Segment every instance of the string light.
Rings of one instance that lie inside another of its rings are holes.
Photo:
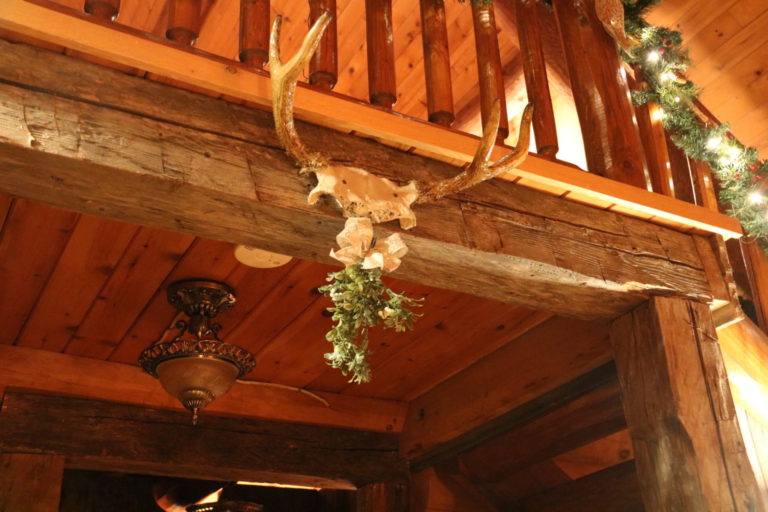
[[[647,61],[653,63],[658,62],[660,58],[660,55],[658,51],[652,51],[648,53],[647,57]]]
[[[737,148],[733,147],[729,149],[728,154],[733,160],[738,159],[741,155],[741,150]]]
[[[711,137],[707,142],[706,147],[711,150],[717,149],[720,145],[722,143],[722,139],[719,137]]]
[[[668,71],[668,72],[663,73],[660,77],[662,81],[668,81],[675,80],[677,76],[673,73]]]
[[[750,202],[754,204],[758,204],[763,203],[764,199],[763,195],[758,192],[753,192],[749,194],[748,198]]]
[[[661,108],[655,109],[652,115],[652,119],[655,121],[663,120],[666,116],[666,112]]]

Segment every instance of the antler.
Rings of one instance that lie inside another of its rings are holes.
[[[419,196],[415,203],[422,203],[436,200],[448,195],[453,194],[495,177],[518,166],[527,158],[530,141],[530,129],[533,112],[533,104],[528,104],[523,112],[516,149],[503,157],[493,164],[488,163],[497,137],[500,118],[500,100],[496,99],[493,103],[491,113],[484,127],[482,137],[472,162],[463,172],[453,177],[427,184],[418,184]]]
[[[277,135],[284,148],[296,161],[301,168],[301,172],[307,172],[327,165],[326,159],[317,153],[310,152],[300,140],[295,128],[293,116],[293,105],[297,81],[299,76],[316,50],[323,34],[331,20],[332,15],[328,12],[324,12],[318,19],[305,37],[299,50],[292,58],[285,63],[281,62],[279,44],[282,19],[280,15],[276,16],[273,24],[270,38],[269,61],[273,101],[273,111]]]

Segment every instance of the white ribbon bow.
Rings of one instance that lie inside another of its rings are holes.
[[[373,239],[373,229],[371,220],[366,217],[347,218],[344,230],[337,235],[336,240],[340,248],[338,251],[330,250],[330,256],[342,263],[347,267],[360,263],[363,269],[381,268],[386,274],[395,270],[401,265],[401,259],[409,250],[399,234],[394,234],[382,240],[377,240],[375,244],[371,246]]]

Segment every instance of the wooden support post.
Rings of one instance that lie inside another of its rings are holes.
[[[310,27],[325,12],[329,12],[333,15],[330,23],[323,35],[317,49],[310,62],[309,83],[331,91],[338,80],[337,45],[337,17],[336,0],[309,0],[310,13],[309,20]]]
[[[548,80],[542,41],[543,34],[540,13],[541,3],[536,0],[515,0],[516,16],[519,40],[523,63],[528,100],[534,103],[533,125],[538,154],[553,157],[557,154],[559,148],[554,113]]]
[[[356,512],[406,512],[408,509],[408,490],[407,486],[403,484],[387,483],[378,483],[367,485],[357,490],[357,503]]]
[[[118,17],[120,8],[120,0],[86,0],[84,4],[84,11],[99,19],[113,21]]]
[[[762,510],[757,486],[741,436],[713,322],[707,305],[678,298],[655,297],[633,311],[617,319],[611,327],[611,338],[622,391],[626,418],[633,441],[640,485],[646,510],[703,511],[751,511]]]
[[[480,91],[481,113],[482,122],[484,126],[490,114],[493,103],[498,98],[501,104],[501,113],[497,140],[502,143],[509,134],[509,129],[502,67],[497,35],[494,11],[492,3],[472,2],[472,10]]]
[[[752,239],[743,239],[740,241],[741,251],[746,269],[757,319],[757,324],[763,331],[768,333],[768,256],[756,240]]]
[[[392,5],[391,0],[365,0],[368,67],[370,103],[390,110],[397,101],[394,53],[394,42],[392,20]]]
[[[0,457],[0,511],[7,512],[58,512],[65,457],[56,455],[44,455],[20,453],[2,453]]]
[[[719,207],[711,168],[706,162],[698,160],[690,159],[690,166],[695,196],[696,204],[714,211],[719,211]]]
[[[430,122],[449,127],[455,119],[450,68],[450,59],[447,30],[445,16],[444,0],[420,0],[424,63],[427,96],[428,118]]]
[[[263,69],[268,60],[270,24],[270,0],[240,0],[239,58],[241,62],[259,69]]]
[[[182,44],[189,45],[193,45],[199,34],[201,18],[201,0],[169,0],[168,27],[166,33],[166,37]]]
[[[686,154],[674,144],[669,135],[665,133],[666,144],[668,151],[670,166],[670,173],[673,183],[674,196],[678,199],[694,204],[696,203],[690,162]]]
[[[642,188],[647,188],[646,164],[631,102],[625,73],[621,67],[615,43],[605,31],[595,12],[594,0],[554,0],[553,4],[569,69],[573,92],[580,121],[588,167],[591,172]]]

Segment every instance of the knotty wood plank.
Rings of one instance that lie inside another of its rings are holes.
[[[57,262],[78,219],[78,214],[59,210],[43,205],[20,199],[16,199],[6,219],[0,242],[0,281],[3,285],[0,289],[0,321],[4,327],[0,330],[0,344],[10,344],[15,341],[37,300]]]
[[[715,330],[707,307],[677,298],[655,298],[617,320],[611,325],[611,337],[623,395],[628,426],[632,436],[643,499],[648,509],[747,511],[762,509],[761,500],[739,431]]]
[[[66,207],[155,227],[251,245],[322,262],[331,261],[327,253],[343,221],[331,205],[307,206],[305,196],[309,182],[295,178],[293,166],[281,150],[167,123],[6,85],[2,89],[2,103],[9,133],[2,135],[3,189]],[[586,207],[498,181],[477,186],[462,196],[463,201],[442,201],[419,208],[419,227],[403,236],[412,251],[397,275],[406,279],[552,311],[585,317],[614,316],[643,300],[645,294],[674,293],[708,301],[709,293],[690,237],[643,222]],[[377,144],[317,129],[315,140],[330,148],[343,144],[361,144],[359,153],[347,146],[346,154],[387,176],[404,181],[407,175],[431,179],[457,173],[457,169],[423,158],[379,148],[388,160],[372,162],[366,149]],[[661,243],[661,239],[675,239],[673,260]],[[55,171],[59,187],[41,187]],[[583,254],[583,262],[562,258],[561,254]],[[122,137],[122,146],[105,145],[103,141]],[[601,226],[596,232],[584,231],[583,225]],[[580,228],[557,217],[575,218]],[[380,232],[398,229],[394,225],[385,225]],[[95,182],[103,183],[98,190],[90,185]],[[36,142],[30,148],[30,130]],[[179,211],[180,202],[191,206]],[[531,209],[523,214],[521,204]]]
[[[59,512],[59,507],[61,487],[64,470],[64,456],[21,453],[0,453],[0,510],[7,512]]]
[[[406,464],[397,454],[397,435],[274,421],[260,421],[204,415],[197,426],[193,426],[187,413],[96,400],[6,391],[0,415],[0,445],[5,450],[22,450],[63,455],[71,468],[111,471],[126,471],[189,478],[202,475],[214,480],[276,481],[333,488],[352,489],[359,485],[377,482],[404,482],[407,478]]]
[[[415,458],[568,382],[610,361],[610,349],[605,328],[601,324],[554,317],[444,382],[410,403],[406,426],[401,439],[401,452],[409,458]],[[517,371],[511,372],[513,366]]]
[[[0,346],[0,390],[10,387],[14,387],[86,397],[101,400],[119,401],[157,408],[180,409],[178,403],[163,391],[158,382],[135,366],[115,363],[20,347]],[[211,414],[218,413],[246,418],[261,418],[385,432],[398,432],[402,429],[406,405],[402,402],[369,399],[322,392],[316,392],[331,404],[329,408],[314,399],[303,394],[271,387],[235,385],[229,392],[212,403],[205,411]],[[41,369],[45,369],[45,378],[40,378]]]
[[[140,228],[123,255],[120,263],[99,292],[98,296],[77,328],[65,350],[69,354],[102,359],[108,358],[143,309],[195,238],[189,235],[148,228]]]
[[[18,345],[62,352],[85,316],[90,306],[97,298],[99,292],[114,270],[139,227],[120,222],[85,215],[80,217],[51,275],[17,341]]]
[[[14,5],[0,11],[0,26],[9,26],[44,37],[121,62],[139,66],[204,89],[248,101],[263,108],[271,108],[270,84],[266,76],[232,62],[192,50],[148,40],[142,35],[129,30],[115,30],[21,0],[2,0]],[[471,136],[401,116],[392,116],[383,111],[337,95],[331,95],[300,86],[296,98],[296,117],[347,133],[354,131],[365,136],[376,137],[386,144],[411,146],[437,160],[471,162],[478,140]],[[558,184],[583,193],[600,201],[609,197],[615,203],[625,204],[634,213],[651,211],[657,218],[671,220],[680,219],[699,230],[713,231],[728,237],[741,236],[738,220],[701,209],[627,185],[584,173],[556,162],[532,156],[513,173],[508,173],[502,179],[513,179],[524,176],[542,183]],[[509,150],[499,145],[494,152],[494,160]],[[61,70],[46,58],[42,67]],[[13,65],[8,73],[18,76],[19,66]],[[35,86],[41,82],[40,74],[32,74]],[[191,114],[185,103],[179,113]],[[62,92],[66,96],[72,93],[72,88],[64,88]],[[121,99],[116,105],[122,109],[126,99]],[[232,122],[228,119],[217,126],[225,126]],[[114,81],[108,78],[105,83],[112,85]],[[56,79],[44,83],[57,84]],[[191,68],[196,70],[194,74],[187,73]],[[70,38],[77,32],[77,39]],[[133,91],[135,84],[127,88]]]

